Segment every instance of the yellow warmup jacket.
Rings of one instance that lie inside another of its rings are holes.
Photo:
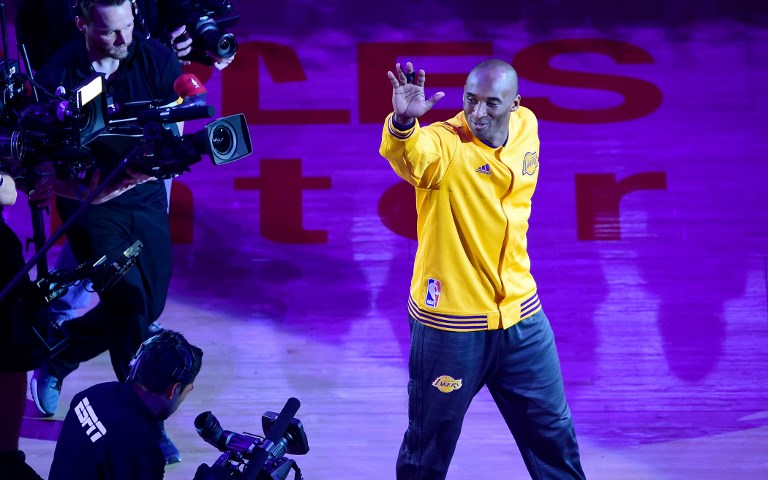
[[[400,131],[392,123],[392,113],[388,116],[383,130],[380,154],[388,160],[396,173],[416,189],[418,247],[410,289],[409,314],[425,325],[449,331],[471,331],[508,328],[541,309],[527,251],[527,233],[532,199],[539,173],[539,142],[536,116],[528,109],[521,106],[511,115],[507,145],[497,148],[489,147],[473,136],[462,111],[450,120],[422,127],[417,123],[408,130]]]

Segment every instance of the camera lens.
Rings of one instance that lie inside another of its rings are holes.
[[[219,57],[224,58],[228,58],[232,56],[236,53],[237,43],[234,35],[230,33],[226,33],[221,36],[218,41],[217,48],[217,53]]]
[[[215,446],[216,446],[223,434],[223,430],[217,418],[209,411],[199,414],[194,421],[194,425],[199,435],[207,442]]]
[[[205,51],[209,51],[221,58],[230,58],[236,53],[237,47],[237,42],[235,36],[231,33],[227,33],[218,26],[215,20],[208,18],[200,20],[196,26],[195,33],[196,42],[199,42]]]
[[[232,127],[227,124],[221,124],[214,127],[211,132],[211,144],[214,151],[217,156],[228,158],[231,157],[235,150],[237,141]]]
[[[8,158],[14,161],[20,161],[24,159],[26,149],[23,136],[21,131],[12,131],[9,137],[0,134],[0,158]]]

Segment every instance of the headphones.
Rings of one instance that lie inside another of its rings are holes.
[[[191,347],[189,343],[184,340],[183,345],[184,366],[175,368],[170,376],[173,380],[184,385],[190,384],[194,378],[193,373],[194,355]],[[165,334],[165,331],[151,337],[143,342],[129,363],[130,371],[125,382],[134,381],[140,363],[143,356],[154,342],[157,341],[160,336]],[[179,354],[178,343],[174,349]]]

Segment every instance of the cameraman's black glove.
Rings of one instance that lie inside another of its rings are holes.
[[[198,468],[195,475],[193,480],[226,480],[230,477],[223,467],[219,466],[211,467],[203,462]]]

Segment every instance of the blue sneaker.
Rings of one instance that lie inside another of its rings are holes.
[[[160,443],[160,447],[165,458],[167,465],[173,464],[181,462],[180,452],[167,435],[163,429],[163,437]]]
[[[58,402],[60,397],[62,381],[59,379],[49,374],[44,364],[39,368],[35,370],[30,383],[30,392],[36,406],[41,413],[46,417],[53,416],[56,412]]]
[[[160,333],[164,330],[164,326],[159,322],[155,321],[148,326],[148,330],[150,334],[155,335]]]

